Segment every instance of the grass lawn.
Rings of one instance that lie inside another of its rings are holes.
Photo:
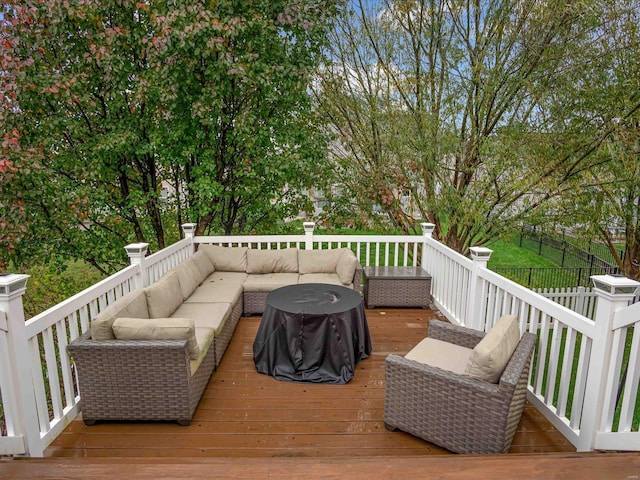
[[[527,249],[520,247],[516,244],[499,240],[488,243],[486,247],[492,249],[493,253],[488,263],[489,269],[498,268],[521,268],[540,267],[557,268],[558,265],[546,259]]]

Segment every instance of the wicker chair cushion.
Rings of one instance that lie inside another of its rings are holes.
[[[473,350],[455,344],[427,337],[420,342],[409,352],[405,356],[406,359],[413,360],[420,363],[440,368],[458,374],[464,374]]]
[[[178,275],[175,271],[170,271],[156,282],[144,289],[146,296],[148,312],[150,318],[162,318],[169,317],[180,305],[183,301],[183,297]]]
[[[198,279],[200,276],[200,272],[193,261],[191,259],[187,259],[173,269],[177,273],[183,297],[183,300],[189,297],[193,293],[200,283]]]
[[[270,292],[278,288],[298,283],[298,273],[272,273],[268,274],[249,274],[243,285],[244,292]]]
[[[136,290],[125,295],[110,305],[97,316],[91,323],[91,338],[95,340],[111,340],[115,339],[112,328],[115,320],[119,317],[125,316],[126,317],[149,318],[145,293],[141,290]]]
[[[176,318],[162,318],[146,319],[122,317],[115,320],[113,326],[113,331],[116,339],[121,340],[187,340],[187,351],[191,360],[197,359],[200,351],[196,338],[194,321],[192,319]]]
[[[201,245],[198,251],[203,251],[208,255],[214,266],[215,270],[234,272],[246,272],[247,262],[247,247],[223,247],[215,245]]]
[[[337,262],[336,269],[336,273],[343,284],[346,285],[352,283],[358,262],[357,258],[353,252],[349,249],[342,249],[343,251],[339,258]]]
[[[352,284],[347,285],[343,285],[341,280],[336,273],[307,273],[299,276],[298,283],[302,284],[307,283],[320,283],[337,285],[344,286],[352,286]]]
[[[520,340],[521,336],[516,316],[510,315],[503,315],[500,319],[494,326],[474,348],[465,371],[468,375],[493,383],[498,383],[503,371],[516,348]]]
[[[289,273],[298,273],[298,251],[294,248],[288,248],[279,250],[261,250],[251,249],[247,250],[247,266],[246,273],[251,274]]]
[[[209,257],[204,251],[199,250],[189,258],[195,265],[198,270],[199,274],[197,280],[199,285],[215,270],[214,266]]]
[[[215,336],[219,336],[226,322],[230,316],[232,311],[232,303],[184,303],[173,313],[172,318],[185,318],[193,320],[196,329],[201,328],[208,328],[214,330]]]
[[[338,260],[345,249],[336,249],[332,250],[299,250],[298,253],[299,274],[320,273],[335,273]]]
[[[232,281],[206,281],[197,288],[191,296],[184,301],[184,303],[207,303],[211,302],[236,304],[239,300],[242,294],[243,290],[242,282]]]

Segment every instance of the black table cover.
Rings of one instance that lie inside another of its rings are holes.
[[[300,382],[345,384],[353,378],[355,366],[371,354],[372,346],[361,295],[350,288],[327,284],[297,284],[276,289],[268,295],[267,302],[253,346],[253,358],[258,372],[271,375],[279,380]]]

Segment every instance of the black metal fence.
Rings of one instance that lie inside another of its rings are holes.
[[[520,234],[519,243],[521,247],[529,249],[563,267],[580,267],[601,268],[605,269],[617,267],[617,263],[606,245],[589,241],[587,245],[580,245],[579,240],[575,239],[560,238],[540,231],[532,227],[525,227]],[[618,254],[624,259],[624,250],[619,250]]]
[[[543,232],[533,227],[525,227],[520,233],[518,241],[520,246],[534,252],[560,266],[558,267],[540,267],[518,268],[500,267],[492,270],[520,284],[532,289],[542,288],[585,287],[591,286],[590,276],[594,275],[615,274],[619,273],[619,269],[611,253],[606,245],[590,242],[587,248],[583,248],[576,239],[559,238]],[[619,251],[620,256],[624,259],[624,251]]]
[[[548,288],[560,288],[567,287],[571,288],[580,286],[587,287],[591,286],[590,276],[595,275],[614,274],[618,272],[617,267],[606,267],[588,266],[586,267],[544,267],[512,268],[508,267],[492,268],[491,270],[524,286],[531,289]]]

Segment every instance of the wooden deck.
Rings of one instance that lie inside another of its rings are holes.
[[[378,309],[366,311],[374,349],[372,356],[359,364],[354,378],[348,385],[323,385],[282,382],[256,372],[252,358],[252,345],[260,320],[259,316],[242,318],[220,366],[212,377],[189,428],[170,423],[103,423],[88,428],[77,418],[53,443],[45,453],[52,457],[251,457],[329,457],[416,456],[449,454],[446,450],[405,433],[387,431],[383,424],[384,388],[384,359],[390,352],[404,354],[425,336],[428,321],[436,316],[435,311],[418,309]],[[527,406],[511,448],[512,453],[534,453],[575,452],[575,448],[532,407]]]
[[[219,369],[212,377],[191,425],[183,427],[170,423],[105,423],[87,427],[77,418],[48,449],[44,459],[0,458],[0,480],[68,479],[73,480],[127,478],[131,479],[226,478],[266,479],[301,478],[309,480],[323,478],[401,479],[422,477],[463,480],[489,477],[493,480],[554,478],[577,479],[637,479],[640,472],[640,456],[634,453],[612,454],[595,453],[579,454],[534,408],[527,406],[509,455],[454,455],[441,448],[401,432],[387,432],[383,425],[384,383],[384,359],[389,352],[404,353],[425,336],[428,321],[436,316],[434,311],[416,309],[367,311],[375,354],[359,365],[354,379],[346,386],[287,383],[256,373],[252,359],[252,343],[259,324],[259,317],[243,317]]]

